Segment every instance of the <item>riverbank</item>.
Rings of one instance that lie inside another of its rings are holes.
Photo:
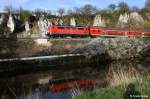
[[[49,38],[51,39],[32,39],[28,38],[26,39],[17,39],[19,40],[13,39],[1,39],[0,42],[0,59],[15,58],[30,57],[43,56],[58,55],[69,54],[71,50],[75,49],[84,45],[88,43],[88,42],[93,39],[79,39],[81,38],[74,39],[70,38],[58,39]]]
[[[93,91],[83,92],[80,93],[80,95],[74,97],[73,99],[124,99],[126,90],[128,89],[126,88],[130,85],[126,84],[125,85],[121,85],[110,87],[97,89]],[[145,76],[147,77],[143,77],[141,81],[137,80],[132,83],[135,87],[136,92],[137,91],[142,95],[132,96],[135,97],[141,97],[143,99],[149,99],[150,95],[150,88],[149,90],[150,82],[150,76]]]
[[[150,57],[149,53],[150,45],[149,46],[150,41],[149,39],[139,38],[94,38],[96,39],[88,38],[75,38],[77,39],[70,38],[66,38],[64,39],[36,39],[38,40],[30,39],[20,39],[16,41],[14,40],[0,40],[3,45],[6,45],[4,46],[0,46],[0,58],[18,58],[27,57],[46,56],[54,55],[71,54],[79,54],[77,53],[85,54],[88,58],[97,56],[98,57],[105,56],[106,59],[118,60],[119,59],[133,59],[137,57]]]

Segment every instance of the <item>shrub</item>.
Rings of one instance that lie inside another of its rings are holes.
[[[31,15],[29,11],[21,9],[20,12],[20,17],[23,22],[28,21],[30,16]]]
[[[145,22],[144,25],[144,29],[150,29],[150,22]]]

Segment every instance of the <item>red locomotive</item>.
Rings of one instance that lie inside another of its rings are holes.
[[[146,32],[141,30],[122,30],[112,29],[108,29],[97,26],[89,26],[85,27],[73,26],[59,26],[53,25],[49,28],[48,33],[47,35],[52,36],[57,36],[55,35],[64,36],[68,35],[75,36],[86,36],[99,37],[101,36],[116,37],[120,36],[129,37],[133,36],[138,37],[150,37],[150,32]]]

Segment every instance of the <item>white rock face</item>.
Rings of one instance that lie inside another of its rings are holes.
[[[27,20],[25,23],[25,31],[28,32],[30,31],[29,24]]]
[[[1,15],[0,20],[0,25],[1,25],[3,21],[5,16],[3,15]]]
[[[94,56],[106,54],[106,56],[105,58],[107,59],[109,58],[110,59],[118,60],[119,59],[132,59],[137,57],[137,56],[139,57],[143,52],[147,54],[144,55],[147,55],[148,49],[150,45],[148,44],[150,43],[145,43],[142,38],[124,38],[120,37],[122,38],[97,38],[93,40],[86,45],[76,49],[71,53],[82,53],[86,54],[89,58]],[[102,57],[104,57],[103,55]],[[144,50],[145,49],[147,50]],[[107,58],[106,57],[109,57]]]
[[[126,12],[125,14],[121,14],[119,17],[119,18],[117,26],[121,27],[125,27],[125,25],[127,25],[129,18],[129,16]]]
[[[8,21],[7,26],[10,30],[10,31],[12,34],[15,28],[15,23],[12,15],[9,15],[9,17]]]
[[[35,41],[37,45],[42,45],[47,46],[48,44],[48,43],[47,39],[36,39]]]
[[[130,20],[132,20],[138,23],[138,22],[143,23],[144,23],[144,20],[141,15],[136,12],[134,12],[130,14]]]
[[[74,17],[70,19],[70,25],[72,26],[76,26],[76,22]]]
[[[56,18],[53,20],[55,25],[58,25],[59,23],[59,18]]]
[[[122,14],[120,15],[119,18],[117,26],[123,28],[130,25],[132,27],[139,27],[137,26],[142,27],[144,24],[144,20],[141,15],[136,12],[132,12],[131,14],[126,14],[128,13]]]
[[[101,15],[96,15],[96,18],[95,16],[93,26],[100,26],[105,27],[106,26],[105,22],[101,17]]]
[[[63,23],[64,23],[62,19],[59,20],[59,25],[63,25]]]
[[[38,26],[40,31],[38,32],[40,33],[42,37],[46,37],[46,36],[48,29],[52,24],[48,19],[44,19],[44,17],[41,17],[38,22]]]

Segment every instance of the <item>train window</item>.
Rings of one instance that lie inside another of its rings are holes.
[[[72,29],[69,27],[64,28],[67,30],[68,30]]]
[[[58,27],[58,29],[64,29],[64,27]]]
[[[84,28],[78,28],[78,30],[84,30]]]

